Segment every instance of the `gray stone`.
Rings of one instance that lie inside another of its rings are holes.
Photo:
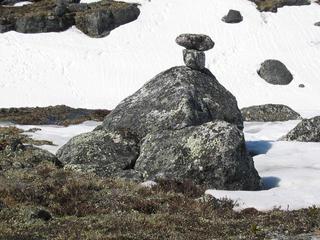
[[[215,44],[209,36],[201,34],[180,34],[176,39],[176,43],[181,46],[186,48],[187,49],[191,49],[201,51],[205,51],[209,50],[213,48]]]
[[[97,10],[99,11],[90,12],[82,14],[81,15],[76,17],[76,27],[84,33],[90,36],[91,37],[103,37],[109,35],[110,31],[115,28],[114,27],[113,22],[113,18],[112,14],[110,10]]]
[[[319,116],[309,119],[305,119],[301,121],[298,125],[285,136],[280,140],[289,141],[312,142],[320,142],[320,116]]]
[[[305,85],[303,84],[299,84],[299,88],[305,88]]]
[[[79,3],[77,4],[69,4],[67,7],[70,12],[80,12],[85,11],[89,9],[89,5],[85,3]]]
[[[242,107],[241,111],[244,121],[258,121],[263,122],[282,121],[297,120],[302,119],[300,115],[289,107],[281,104],[268,104],[264,105],[260,105],[243,108]]]
[[[200,126],[184,128],[184,129],[172,131],[165,131],[148,134],[142,143],[140,155],[136,163],[135,169],[143,173],[145,178],[149,180],[165,179],[180,180],[190,179],[197,184],[202,184],[211,188],[236,190],[255,190],[260,188],[260,179],[254,165],[252,158],[247,155],[243,132],[233,125],[223,121],[217,121],[204,124]]]
[[[32,33],[53,32],[58,32],[66,30],[74,24],[74,21],[72,17],[68,16],[59,17],[55,15],[26,15],[22,17],[17,19],[15,23],[15,31],[23,33]]]
[[[260,68],[258,71],[259,76],[265,80],[267,82],[274,85],[287,85],[293,80],[293,76],[283,63],[277,60],[273,60],[269,59],[271,60],[267,60],[262,63]]]
[[[73,138],[61,148],[58,151],[56,155],[66,166],[66,168],[71,168],[83,172],[93,172],[100,176],[114,176],[125,175],[124,171],[133,169],[135,162],[139,155],[139,147],[138,142],[135,137],[125,130],[119,131],[107,131],[101,130],[79,135]]]
[[[196,50],[183,49],[183,56],[184,62],[188,68],[189,67],[195,70],[201,70],[205,68],[205,56],[204,52]]]
[[[240,12],[236,10],[229,10],[228,14],[222,18],[223,21],[227,23],[239,23],[243,21],[243,18]]]
[[[147,134],[151,132],[158,132],[162,130],[168,130],[181,129],[190,126],[195,126],[218,119],[226,121],[236,125],[240,128],[243,128],[242,116],[234,96],[220,84],[210,72],[206,73],[193,70],[187,67],[175,67],[159,74],[148,82],[140,89],[135,93],[121,102],[105,119],[102,125],[103,129],[127,129],[142,138]]]
[[[320,20],[319,22],[317,22],[313,25],[317,26],[320,26]]]

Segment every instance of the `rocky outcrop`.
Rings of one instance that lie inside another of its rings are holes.
[[[282,121],[297,120],[302,119],[300,115],[296,112],[287,106],[280,104],[267,104],[265,105],[260,105],[243,108],[241,110],[242,115],[244,121],[256,121],[263,122]]]
[[[280,140],[289,141],[312,142],[320,142],[320,116],[319,116],[309,119],[305,119],[301,121],[298,125],[285,136]]]
[[[196,126],[188,127],[183,129],[174,131],[170,130],[148,134],[142,143],[140,155],[136,163],[135,169],[143,173],[144,177],[149,180],[166,179],[175,179],[179,180],[190,179],[197,184],[203,184],[211,188],[220,189],[236,189],[253,190],[258,188],[259,184],[259,179],[258,174],[254,168],[252,159],[247,155],[243,133],[235,126],[223,121],[215,121]]]
[[[264,11],[277,12],[277,9],[286,6],[296,6],[311,5],[310,0],[249,0],[253,2],[257,5],[257,9],[260,11]]]
[[[136,4],[103,0],[99,2],[88,4],[80,4],[75,1],[59,0],[55,1],[51,0],[44,0],[32,4],[19,7],[0,7],[0,32],[5,32],[13,30],[18,32],[25,33],[61,32],[67,29],[74,25],[75,25],[86,34],[92,37],[103,37],[109,34],[114,29],[124,24],[128,23],[137,19],[140,13],[140,11]]]
[[[94,132],[81,135],[72,139],[58,151],[57,156],[68,167],[87,172],[94,172],[101,176],[118,177],[137,180],[155,179],[159,177],[166,179],[183,181],[191,178],[194,182],[216,188],[256,190],[260,187],[260,179],[254,167],[252,159],[247,154],[242,131],[243,125],[241,113],[237,106],[237,102],[233,95],[220,84],[208,69],[196,70],[189,67],[182,66],[172,68],[159,74],[148,82],[138,91],[121,102],[105,119],[102,125],[97,128]]]
[[[239,23],[243,21],[243,18],[240,12],[236,10],[229,10],[228,14],[222,18],[222,22],[223,21],[227,23]]]
[[[43,107],[27,108],[29,107],[21,108],[0,108],[0,121],[11,122],[16,124],[33,125],[62,125],[66,126],[72,124],[78,124],[90,120],[97,121],[101,121],[111,112],[107,110],[94,110],[78,108],[77,109],[73,108],[63,105],[58,105],[56,106]]]
[[[259,76],[265,80],[267,82],[274,85],[288,85],[293,80],[293,76],[292,75],[285,65],[281,62],[277,60],[275,60],[269,59],[271,60],[267,60],[262,63],[260,68],[258,71]]]

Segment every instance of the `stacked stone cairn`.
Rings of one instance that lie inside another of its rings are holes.
[[[205,53],[203,52],[213,48],[215,44],[209,36],[201,34],[180,34],[176,39],[176,43],[181,46],[186,48],[183,51],[183,56],[184,62],[186,65],[188,67],[195,70],[201,70],[205,69]]]

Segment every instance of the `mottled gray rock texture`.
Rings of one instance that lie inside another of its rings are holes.
[[[136,164],[135,169],[143,173],[145,178],[151,180],[155,180],[158,178],[181,180],[190,179],[198,184],[204,184],[211,188],[224,189],[235,189],[252,190],[260,188],[259,176],[254,167],[253,160],[247,155],[243,133],[235,126],[223,121],[216,121],[193,127],[188,127],[180,130],[170,131],[165,131],[149,134],[145,138],[141,147],[141,152]]]
[[[285,65],[281,62],[277,60],[274,60],[270,59],[265,61],[261,64],[260,70],[259,68],[258,72],[259,76],[265,80],[267,82],[274,85],[287,85],[293,80],[293,76],[292,75]]]
[[[319,22],[317,22],[313,25],[317,26],[320,26],[320,20]]]
[[[103,129],[127,129],[141,138],[151,132],[156,132],[164,130],[170,130],[181,129],[190,126],[194,126],[218,119],[223,120],[236,125],[240,128],[243,128],[242,116],[234,96],[220,84],[212,74],[193,70],[184,66],[172,68],[159,74],[147,83],[135,93],[121,102],[105,119],[102,125]]]
[[[138,141],[135,137],[125,130],[121,131],[107,131],[101,130],[79,135],[73,138],[66,144],[58,150],[57,155],[60,160],[70,168],[85,172],[93,172],[100,176],[112,176],[125,175],[124,171],[133,169],[135,162],[139,155],[139,146]]]
[[[309,119],[305,119],[301,121],[298,125],[285,136],[280,140],[289,141],[312,142],[320,142],[320,116],[319,116]]]
[[[228,14],[222,18],[223,21],[227,23],[239,23],[243,21],[243,18],[240,12],[236,10],[229,10]]]
[[[149,81],[139,90],[131,96],[122,101],[104,120],[103,124],[90,133],[83,134],[72,139],[58,151],[57,155],[67,168],[87,172],[93,172],[101,176],[116,177],[137,180],[143,180],[161,177],[166,179],[171,178],[178,180],[192,179],[194,182],[222,189],[236,189],[255,190],[260,187],[260,179],[254,167],[252,159],[247,154],[242,131],[243,125],[242,116],[234,96],[229,92],[218,82],[210,71],[206,69],[199,71],[184,67],[175,67],[161,73]]]
[[[302,119],[300,115],[301,114],[299,114],[289,107],[281,104],[265,104],[267,105],[262,105],[252,106],[244,108],[241,109],[242,116],[244,121],[258,121],[262,122],[279,121],[297,120]]]
[[[183,49],[183,56],[184,62],[188,68],[189,67],[195,70],[203,70],[205,67],[205,56],[204,52],[196,50]]]
[[[215,44],[209,36],[201,34],[180,34],[176,39],[176,43],[181,46],[186,48],[187,49],[191,49],[201,51],[205,51],[209,50],[213,48]]]

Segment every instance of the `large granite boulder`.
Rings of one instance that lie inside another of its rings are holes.
[[[224,121],[215,121],[196,126],[189,127],[178,130],[169,130],[148,134],[143,141],[139,158],[137,159],[135,169],[143,174],[146,179],[151,180],[156,180],[160,178],[179,180],[190,179],[197,184],[203,184],[211,188],[222,189],[236,189],[251,190],[258,189],[260,185],[259,177],[257,171],[255,170],[252,158],[247,155],[244,137],[242,131],[235,126]]]
[[[127,178],[137,180],[144,180],[156,178],[160,175],[166,178],[174,178],[179,180],[192,179],[197,183],[223,189],[239,189],[254,190],[259,188],[259,176],[254,168],[252,160],[247,154],[242,132],[243,125],[241,113],[237,106],[236,99],[215,78],[209,70],[205,69],[201,71],[193,70],[187,67],[175,67],[161,73],[147,83],[139,90],[131,96],[122,101],[104,120],[103,124],[92,132],[76,136],[58,151],[57,156],[68,167],[82,171],[93,172],[101,176]]]
[[[285,65],[281,62],[277,60],[270,59],[265,61],[261,64],[260,70],[259,68],[258,73],[261,78],[262,78],[267,82],[274,85],[287,85],[293,80],[293,76],[292,75]]]
[[[241,109],[242,116],[244,121],[254,121],[263,122],[282,121],[297,120],[302,119],[300,115],[301,114],[299,114],[289,107],[281,104],[265,104],[267,105],[262,105],[252,106],[244,108]]]
[[[320,142],[320,116],[319,116],[309,119],[305,119],[301,121],[298,125],[285,136],[280,140],[289,141],[312,142]]]
[[[190,126],[196,126],[211,121],[219,119],[237,125],[241,130],[243,127],[242,116],[237,104],[235,97],[219,83],[216,79],[208,70],[203,72],[194,70],[187,67],[175,67],[159,74],[147,83],[139,90],[131,96],[122,101],[105,119],[102,125],[103,129],[128,129],[137,135],[142,138],[151,132],[156,132],[164,130],[172,130],[181,129]]]

